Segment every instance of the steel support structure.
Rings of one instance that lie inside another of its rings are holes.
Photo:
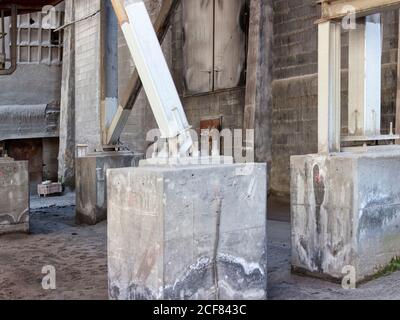
[[[351,29],[349,33],[349,67],[348,71],[349,77],[349,85],[348,92],[349,98],[348,119],[348,124],[349,136],[353,136],[355,140],[365,137],[372,137],[381,135],[381,91],[382,31],[380,14],[373,14],[375,15],[365,17],[358,20],[355,29]]]
[[[319,153],[340,152],[340,128],[341,92],[341,26],[338,22],[327,21],[318,24],[318,149]]]
[[[120,96],[118,107],[110,123],[107,127],[107,132],[103,139],[103,145],[113,145],[117,144],[130,115],[142,87],[142,84],[137,70],[135,70],[127,84],[127,88],[124,92],[120,92],[119,98]],[[159,41],[161,44],[169,28],[174,12],[175,14],[176,9],[180,3],[180,0],[163,0],[161,5],[160,12],[154,24],[154,28],[156,32]]]
[[[156,33],[153,26],[144,2],[141,0],[112,0],[113,6],[135,64],[137,71],[142,83],[163,138],[168,139],[170,148],[170,156],[187,156],[192,147],[193,143],[190,133],[190,127],[179,96]]]
[[[382,140],[393,141],[399,137],[391,132],[387,135],[381,135],[381,89],[382,31],[380,11],[398,6],[400,7],[400,1],[386,1],[352,0],[348,1],[336,0],[322,1],[322,17],[318,25],[318,65],[318,149],[320,153],[327,153],[344,151],[350,149],[342,148],[342,143],[363,143],[374,142]],[[341,31],[343,24],[341,18],[347,18],[349,14],[354,14],[355,28],[349,30],[349,65],[348,72],[349,82],[348,93],[349,97],[348,112],[348,134],[342,137],[341,112]]]

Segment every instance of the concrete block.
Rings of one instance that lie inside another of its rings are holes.
[[[267,294],[266,215],[266,165],[262,164],[245,165],[241,164],[229,165],[189,165],[185,167],[157,167],[149,166],[136,168],[109,170],[107,174],[108,178],[108,245],[109,295],[111,299],[123,300],[162,299],[172,300],[225,299],[265,299]]]
[[[327,155],[316,155],[296,156],[291,158],[291,202],[292,224],[292,266],[294,271],[307,273],[335,280],[343,279],[343,267],[352,266],[356,272],[356,282],[368,279],[390,263],[393,258],[400,256],[400,185],[398,181],[398,175],[400,171],[400,149],[396,147],[390,150],[360,153],[346,153]]]
[[[11,233],[29,233],[29,184],[28,161],[14,161],[9,158],[0,158],[0,235]]]
[[[76,222],[79,224],[86,224],[93,225],[106,219],[107,215],[106,170],[110,168],[136,167],[143,156],[142,154],[134,154],[130,152],[97,152],[84,157],[76,158]]]

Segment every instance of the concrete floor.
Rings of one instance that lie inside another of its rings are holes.
[[[92,227],[77,227],[74,223],[73,195],[60,198],[32,199],[31,204],[35,208],[32,213],[31,226],[32,235],[17,235],[0,237],[0,299],[107,299],[106,230],[106,222]],[[268,228],[269,232],[268,254],[269,258],[269,299],[400,299],[400,273],[392,274],[368,283],[355,290],[343,290],[339,285],[315,279],[296,276],[290,274],[290,226],[288,222],[270,220]],[[42,277],[41,270],[44,265],[53,265],[57,271],[57,291],[44,291],[41,286]],[[275,207],[279,209],[274,215],[281,220],[287,220],[288,212],[284,205],[271,203],[270,208]]]
[[[74,221],[74,207],[57,207],[51,206],[44,209],[34,209],[31,216],[31,235],[10,235],[0,237],[0,299],[107,299],[106,230],[106,222],[93,227],[76,227]],[[46,291],[42,289],[42,268],[47,265],[53,265],[56,269],[56,279],[57,291]],[[56,201],[48,197],[45,202],[45,206],[50,201]],[[66,200],[62,199],[62,203]]]

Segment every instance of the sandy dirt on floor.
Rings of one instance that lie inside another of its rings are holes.
[[[107,299],[106,228],[105,222],[93,227],[77,227],[74,223],[74,207],[52,208],[34,210],[31,215],[31,235],[9,235],[0,237],[0,299]],[[54,266],[56,270],[56,290],[42,290],[42,280],[45,275],[42,272],[42,268],[48,265]]]
[[[108,298],[107,287],[106,221],[94,226],[77,227],[74,222],[74,206],[58,207],[51,206],[46,208],[33,210],[31,216],[31,235],[10,235],[0,237],[0,299],[43,299],[104,300]],[[286,222],[269,221],[268,232],[268,291],[270,299],[396,299],[400,299],[400,273],[395,273],[367,283],[356,290],[344,290],[339,285],[315,279],[296,276],[290,273],[290,225]],[[53,291],[42,290],[42,268],[47,265],[53,265],[56,269],[56,281],[57,289]]]

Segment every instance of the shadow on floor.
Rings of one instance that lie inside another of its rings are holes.
[[[272,195],[268,197],[268,219],[271,220],[283,222],[290,222],[290,199],[287,197],[282,197],[274,195]]]

